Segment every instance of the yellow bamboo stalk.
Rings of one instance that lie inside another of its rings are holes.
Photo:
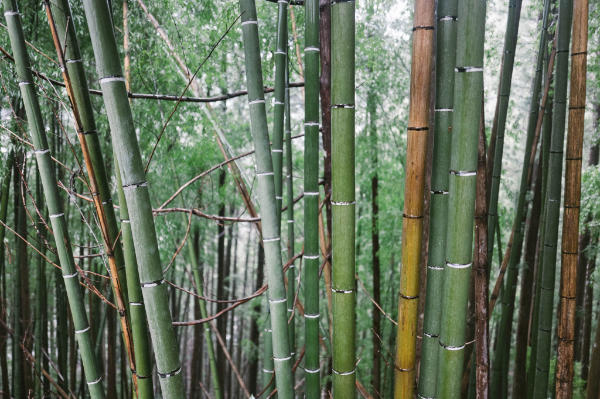
[[[400,272],[399,316],[396,346],[394,394],[396,398],[412,399],[415,386],[415,368],[417,321],[419,290],[419,267],[421,263],[421,251],[423,224],[424,193],[427,145],[429,129],[429,114],[431,73],[434,38],[434,0],[416,0],[414,7],[413,40],[407,149],[402,240],[402,260]]]

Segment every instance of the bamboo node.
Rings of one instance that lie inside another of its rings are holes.
[[[341,108],[354,109],[354,104],[333,104],[332,103],[331,108]]]
[[[434,26],[414,26],[412,29],[413,32],[417,30],[434,30]]]
[[[461,67],[457,67],[455,68],[455,72],[462,73],[479,72],[483,72],[483,67],[473,66],[463,66]]]
[[[164,283],[166,281],[163,279],[159,280],[157,280],[152,282],[142,283],[141,282],[141,287],[144,288],[153,288],[158,286]]]
[[[89,325],[85,328],[80,330],[75,330],[74,334],[81,334],[86,332],[90,330],[90,326]]]
[[[332,292],[340,294],[350,294],[354,293],[354,290],[348,290],[338,289],[331,287]]]
[[[64,213],[61,212],[61,213],[50,215],[49,217],[52,219],[58,218],[64,216]]]
[[[161,373],[157,371],[157,375],[158,374],[160,378],[169,378],[178,375],[181,371],[181,367],[180,367],[175,370],[171,372],[167,373]]]
[[[70,59],[66,60],[66,62],[67,64],[72,63],[81,63],[82,61],[82,59],[80,58],[78,59]]]
[[[80,134],[86,135],[97,134],[97,131],[95,130],[87,130],[89,131],[84,131]]]
[[[264,105],[265,101],[264,99],[254,99],[256,100],[249,101],[249,103],[247,104],[251,105],[263,103]]]
[[[318,190],[317,192],[306,192],[305,190],[304,195],[305,196],[318,196],[319,194]]]
[[[273,53],[276,55],[282,55],[286,56],[287,54],[287,53],[281,50],[278,50]]]
[[[274,373],[274,370],[271,370],[265,369],[264,368],[262,369],[263,373],[267,373],[271,374]]]
[[[304,125],[307,126],[317,126],[318,128],[319,124],[318,122],[305,122]]]
[[[143,306],[143,303],[141,302],[130,302],[130,304],[129,302],[130,306]]]
[[[331,204],[335,206],[345,206],[354,205],[357,203],[354,201],[331,201]]]
[[[287,298],[284,298],[280,299],[269,299],[269,303],[272,304],[276,304],[280,303],[287,302]]]
[[[261,173],[256,173],[257,178],[258,177],[267,176],[274,176],[274,172],[259,172]]]
[[[31,82],[27,81],[22,81],[18,83],[19,85],[20,86],[29,85],[33,84]]]
[[[37,155],[42,155],[50,152],[50,150],[48,149],[39,149],[41,150],[36,150],[33,152]]]
[[[444,270],[444,267],[437,266],[431,265],[427,265],[428,269],[435,270]]]
[[[304,51],[307,52],[309,51],[314,52],[320,52],[320,49],[318,47],[310,46],[309,47],[305,47]]]
[[[409,219],[421,219],[424,217],[421,215],[408,215],[410,214],[403,213],[403,217]]]
[[[436,107],[435,112],[452,112],[455,110],[452,108],[437,108]]]
[[[94,381],[90,382],[87,382],[87,384],[88,386],[97,384],[102,381],[103,377],[104,376],[100,376],[99,378]]]
[[[430,193],[434,195],[448,195],[449,193],[448,191],[442,190],[431,190]]]
[[[304,371],[307,373],[311,374],[315,374],[320,372],[320,369],[319,368],[315,369],[309,369],[305,368]]]
[[[458,269],[463,269],[468,268],[472,266],[472,263],[462,264],[453,263],[446,261],[446,265],[451,268]]]
[[[257,20],[246,20],[248,21],[243,21],[241,24],[241,26],[243,26],[251,24],[257,25],[258,24]]]
[[[18,16],[19,14],[19,12],[17,11],[6,11],[4,14],[5,17],[14,16]]]
[[[280,237],[274,237],[272,238],[265,238],[263,239],[263,243],[271,242],[280,241]]]
[[[143,181],[143,182],[124,185],[121,187],[125,190],[126,189],[133,189],[143,187],[147,187],[147,181]]]
[[[437,20],[443,22],[448,21],[457,21],[457,16],[444,16],[440,18]]]
[[[274,356],[273,359],[275,361],[277,361],[282,362],[287,361],[292,359],[292,356],[282,357],[284,358],[279,358]]]
[[[271,152],[276,153],[283,153],[283,150],[281,149],[272,149]]]
[[[439,334],[431,334],[424,332],[423,331],[423,335],[429,338],[434,338],[432,339],[439,338]]]
[[[320,317],[320,313],[314,314],[309,314],[305,313],[304,316],[305,318],[312,319],[318,319]]]
[[[425,131],[429,130],[429,128],[428,126],[420,127],[413,127],[409,126],[407,129],[407,130],[412,131]]]
[[[465,177],[476,176],[478,172],[474,171],[463,171],[451,170],[448,172],[452,175],[454,175],[460,177]]]
[[[356,372],[356,368],[353,369],[353,370],[345,372],[341,372],[336,370],[333,368],[332,369],[333,373],[342,376],[346,376],[354,374]]]
[[[68,279],[78,276],[78,272],[77,271],[73,273],[68,275],[63,275],[63,279]]]
[[[465,345],[456,346],[446,345],[439,341],[440,346],[445,349],[451,351],[459,351],[464,349],[465,347]]]
[[[108,76],[99,79],[99,83],[102,85],[103,83],[118,82],[125,82],[125,78],[121,76]]]

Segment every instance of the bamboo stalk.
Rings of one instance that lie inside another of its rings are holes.
[[[436,393],[440,327],[441,295],[443,284],[443,270],[445,263],[446,237],[448,198],[448,187],[450,155],[450,144],[454,103],[454,72],[456,53],[456,30],[457,0],[438,0],[437,5],[436,72],[436,88],[433,159],[431,184],[430,227],[427,274],[427,282],[424,317],[418,392],[422,397],[434,397]]]
[[[356,311],[355,250],[355,146],[354,142],[355,126],[355,1],[333,2],[331,4],[331,108],[332,158],[332,248],[333,344],[332,362],[333,382],[333,393],[335,398],[354,398],[356,393],[356,353]]]
[[[50,157],[50,153],[37,95],[34,88],[20,17],[15,0],[4,0],[5,16],[8,25],[10,41],[13,50],[21,94],[25,104],[29,127],[35,149],[36,160],[41,177],[45,197],[59,258],[74,326],[79,347],[88,388],[92,398],[105,398],[101,383],[102,379],[90,341],[90,330],[81,290],[79,286],[78,275],[73,258],[66,220],[58,192],[54,170]]]
[[[101,0],[85,0],[84,5],[86,18],[92,42],[100,84],[104,94],[103,98],[109,121],[113,144],[113,150],[119,164],[122,183],[128,209],[139,275],[149,328],[163,397],[168,398],[182,398],[184,391],[177,342],[170,313],[167,289],[165,285],[158,247],[147,182],[136,136],[115,39],[110,21],[110,14],[107,3]]]
[[[402,234],[402,266],[400,270],[399,317],[396,346],[395,369],[395,398],[409,398],[413,396],[415,381],[415,368],[419,286],[419,267],[421,263],[421,252],[423,228],[424,194],[427,146],[429,130],[430,80],[433,60],[432,55],[434,40],[434,2],[430,0],[416,0],[414,6],[413,39],[410,100],[409,113],[404,206]]]
[[[572,0],[560,0],[559,9],[556,54],[556,65],[554,99],[552,118],[552,135],[550,143],[549,160],[549,170],[547,182],[547,195],[545,199],[544,244],[541,256],[541,271],[542,275],[538,323],[536,363],[533,392],[533,398],[547,398],[549,373],[554,293],[556,257],[561,195],[562,173],[562,158],[564,143],[564,137],[568,78],[569,51],[572,17]]]
[[[319,67],[320,63],[319,50],[319,0],[306,0],[305,5],[305,39],[304,58],[305,94],[304,109],[305,113],[304,128],[305,135],[304,158],[304,274],[303,282],[305,307],[304,319],[305,323],[305,394],[307,398],[319,398],[320,386],[319,329],[319,269],[320,265],[318,223],[319,195],[318,175],[319,171]]]
[[[577,269],[579,257],[579,222],[580,210],[582,158],[586,96],[587,50],[588,32],[588,13],[589,9],[588,0],[574,0],[573,5],[573,40],[571,50],[571,66],[568,129],[566,149],[565,181],[561,255],[561,279],[560,298],[558,318],[558,338],[555,397],[559,399],[572,397],[573,393],[575,326],[576,301],[577,291]]]
[[[475,0],[460,0],[458,4],[456,63],[455,73],[453,126],[449,178],[448,217],[446,239],[446,264],[444,270],[444,283],[441,304],[441,320],[437,394],[438,398],[455,398],[460,396],[465,347],[465,331],[473,252],[473,229],[476,188],[478,138],[480,129],[483,83],[483,51],[485,24],[486,3]]]
[[[239,0],[242,25],[247,83],[251,122],[251,130],[254,142],[255,151],[256,173],[258,180],[258,194],[261,211],[262,229],[267,271],[269,305],[271,318],[274,369],[278,396],[283,399],[292,398],[294,394],[292,367],[292,359],[289,344],[287,317],[287,302],[282,267],[282,262],[280,250],[280,225],[275,191],[273,165],[269,145],[262,77],[262,71],[258,35],[258,24],[254,0]]]

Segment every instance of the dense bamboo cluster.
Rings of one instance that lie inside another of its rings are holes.
[[[540,0],[523,8],[521,0],[510,0],[503,16],[479,0],[414,0],[411,14],[400,1],[286,0],[184,3],[174,0],[158,4],[124,0],[117,6],[104,0],[84,0],[80,6],[65,0],[44,0],[38,10],[25,1],[2,0],[4,20],[0,45],[0,396],[10,398],[217,398],[479,398],[599,398],[600,338],[595,271],[599,236],[597,203],[600,109],[595,63],[599,11],[584,0]],[[498,76],[497,86],[483,87],[490,76]],[[506,17],[505,29],[495,22]]]

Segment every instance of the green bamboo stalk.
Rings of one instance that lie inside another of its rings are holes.
[[[274,366],[278,396],[283,399],[292,398],[294,394],[292,371],[292,359],[290,352],[287,318],[287,302],[282,267],[282,261],[280,249],[280,220],[275,195],[273,164],[269,144],[269,140],[266,116],[258,33],[258,24],[254,0],[239,0],[245,57],[246,75],[251,123],[251,130],[254,142],[255,152],[256,173],[258,180],[258,197],[261,210],[262,236],[265,253],[267,272],[269,304],[271,318],[273,353]]]
[[[507,113],[509,102],[515,54],[515,50],[517,42],[522,0],[510,0],[508,6],[509,7],[506,31],[503,52],[503,56],[496,110],[493,127],[492,137],[496,137],[494,151],[492,174],[490,185],[490,196],[488,204],[489,208],[488,215],[488,259],[492,259],[494,244],[494,236],[497,220],[498,222],[498,201],[502,164],[504,141]],[[494,389],[492,384],[491,392],[494,396]]]
[[[528,121],[519,192],[515,210],[515,216],[512,229],[514,236],[509,256],[507,274],[505,278],[504,291],[501,299],[502,305],[501,317],[497,332],[497,339],[492,368],[492,376],[490,388],[490,394],[491,398],[507,397],[508,384],[509,352],[505,349],[510,346],[511,341],[514,310],[514,305],[523,245],[525,221],[528,206],[527,195],[531,187],[531,165],[530,161],[537,123],[542,79],[542,64],[546,47],[545,30],[542,30],[540,42],[535,75],[532,88],[532,96]],[[503,145],[504,128],[506,121],[506,108],[503,103],[504,97],[500,97],[501,102],[500,106],[499,129],[496,145],[496,150]],[[492,177],[492,189],[491,198],[495,200],[493,206],[497,209],[497,185],[500,173],[494,173]],[[549,6],[550,2],[546,0],[543,17],[543,27],[547,29]],[[496,218],[488,217],[488,224],[491,220]],[[520,0],[517,6],[520,12]],[[514,53],[511,58],[514,64]],[[496,156],[502,156],[496,152]],[[511,50],[514,52],[514,45]]]
[[[14,193],[14,221],[16,230],[20,237],[15,237],[16,242],[15,249],[15,260],[13,265],[12,280],[12,318],[13,322],[12,369],[12,393],[14,398],[19,399],[25,399],[26,393],[24,370],[23,353],[20,346],[23,339],[23,324],[21,319],[23,310],[22,298],[21,294],[23,277],[22,276],[23,270],[27,264],[27,255],[25,241],[27,236],[26,215],[25,205],[22,195],[23,184],[21,180],[25,174],[24,169],[24,153],[20,152],[14,165],[14,175],[13,179]],[[23,169],[22,173],[19,169]]]
[[[209,322],[203,324],[204,332],[204,336],[209,360],[209,364],[214,395],[215,399],[222,399],[223,397],[221,386],[217,369],[216,359],[212,337],[212,333]],[[200,297],[204,296],[204,283],[198,263],[196,254],[191,242],[188,245],[188,257],[191,266],[197,293],[200,296],[197,298],[200,310],[200,316],[204,319],[208,317],[208,313],[206,307],[206,301]]]
[[[332,161],[332,228],[333,232],[332,251],[333,341],[333,393],[335,398],[354,398],[356,394],[355,382],[356,376],[356,311],[355,252],[355,152],[354,143],[355,121],[355,1],[334,2],[331,6],[331,101]]]
[[[277,214],[280,215],[282,206],[282,193],[283,181],[282,177],[283,163],[283,146],[284,124],[285,99],[286,81],[287,55],[287,45],[288,31],[287,16],[288,0],[278,1],[277,35],[274,54],[275,64],[274,94],[273,101],[273,130],[271,139],[272,143],[271,149],[274,174],[274,181],[277,207],[278,211]]]
[[[294,258],[295,246],[293,188],[293,173],[292,150],[291,125],[290,100],[289,89],[289,66],[286,62],[286,78],[285,101],[285,147],[287,199],[288,203],[287,212],[287,253],[288,263]],[[292,261],[289,266],[287,273],[287,298],[288,320],[292,319],[289,325],[289,335],[291,356],[295,357],[295,316],[295,294],[296,296],[295,281],[296,277],[295,272],[295,263]]]
[[[7,274],[6,269],[5,246],[4,242],[6,229],[4,225],[7,219],[10,185],[12,175],[14,160],[14,150],[10,150],[5,167],[5,175],[2,181],[0,200],[0,221],[3,221],[0,225],[0,276],[1,280],[0,289],[0,299],[6,302],[6,286]],[[7,344],[8,333],[4,331],[0,334],[0,368],[2,372],[2,390],[10,397],[10,387],[6,348]],[[5,313],[0,320],[6,322]]]
[[[554,101],[552,119],[552,133],[550,145],[547,190],[545,201],[544,244],[541,256],[541,270],[542,276],[539,307],[536,363],[533,394],[533,398],[543,398],[547,397],[549,373],[550,353],[553,310],[558,231],[560,211],[562,176],[562,158],[564,143],[567,89],[568,81],[569,47],[571,33],[572,13],[572,0],[560,0],[557,32],[556,63]]]
[[[486,3],[476,0],[460,0],[458,4],[457,43],[454,96],[454,110],[449,179],[448,216],[446,243],[446,265],[444,269],[444,284],[442,296],[441,328],[439,341],[440,347],[437,386],[437,398],[455,398],[460,397],[465,345],[465,331],[473,252],[473,229],[476,186],[478,138],[481,116],[483,81],[483,52],[485,25]]]
[[[33,85],[33,80],[25,43],[20,17],[15,0],[4,0],[5,15],[14,56],[20,90],[24,101],[38,167],[41,176],[43,188],[61,267],[74,326],[87,382],[92,398],[104,398],[104,393],[101,382],[102,378],[97,365],[90,339],[90,330],[81,290],[71,248],[67,225],[58,191],[55,175],[36,91]]]
[[[42,382],[43,378],[41,373],[42,367],[42,362],[44,358],[43,351],[43,340],[47,333],[46,289],[45,262],[41,254],[36,254],[36,282],[35,309],[34,352],[35,356],[34,391],[36,399],[41,399],[44,395]],[[39,173],[36,173],[36,202],[39,204],[43,203],[43,193]],[[45,242],[45,229],[41,228],[38,233],[40,242]],[[39,249],[45,253],[45,247]]]
[[[110,19],[108,4],[102,0],[85,0],[84,7],[89,31],[92,42],[100,84],[109,121],[113,144],[113,150],[119,163],[121,179],[129,214],[132,234],[138,266],[138,270],[155,359],[163,397],[168,398],[180,398],[184,396],[184,387],[180,364],[178,346],[170,312],[167,288],[164,281],[152,211],[148,186],[133,123],[133,119],[122,72],[120,60]]]
[[[319,0],[306,0],[305,5],[305,37],[304,60],[305,85],[304,160],[304,275],[303,279],[305,308],[305,374],[306,398],[319,398],[320,386],[319,329],[319,268],[320,264],[318,223],[319,193],[318,177],[319,167],[319,69],[320,62],[319,51]]]
[[[443,271],[445,263],[446,235],[448,200],[448,187],[450,155],[450,143],[452,127],[454,84],[454,72],[456,53],[456,30],[457,0],[438,0],[437,5],[436,88],[433,158],[432,163],[429,247],[427,274],[427,281],[420,368],[418,390],[419,395],[426,398],[435,397],[436,389],[439,347],[438,343],[440,327],[441,295],[443,284]]]
[[[128,296],[129,313],[133,342],[133,350],[135,361],[135,370],[137,378],[138,399],[152,399],[154,395],[152,376],[152,370],[153,366],[150,351],[150,345],[148,333],[147,319],[142,290],[139,281],[138,267],[126,200],[122,184],[118,162],[115,158],[115,174],[117,181],[117,190],[120,208],[121,230]]]

